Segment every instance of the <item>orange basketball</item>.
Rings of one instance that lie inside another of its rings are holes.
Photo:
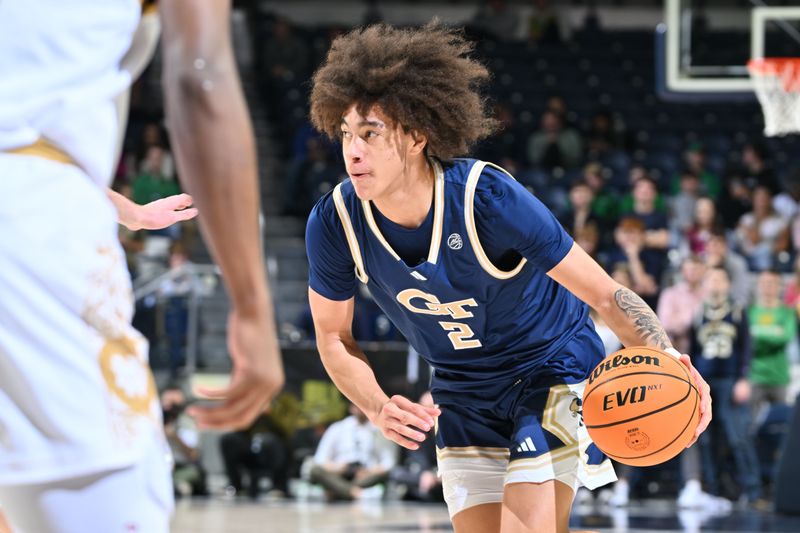
[[[615,352],[602,361],[591,373],[584,392],[582,409],[584,422],[593,441],[607,455],[618,462],[635,466],[649,466],[665,462],[680,453],[692,439],[699,421],[699,394],[686,367],[672,355],[657,349],[645,347],[632,347]]]

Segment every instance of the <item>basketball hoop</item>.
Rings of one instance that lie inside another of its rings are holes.
[[[800,132],[800,58],[765,58],[749,60],[748,69],[758,98],[763,109],[765,121],[765,128],[764,132],[766,136],[778,136]]]

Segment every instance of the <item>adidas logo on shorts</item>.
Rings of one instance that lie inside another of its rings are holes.
[[[519,452],[531,452],[536,451],[534,444],[530,437],[526,437],[526,439],[517,446],[516,451]]]

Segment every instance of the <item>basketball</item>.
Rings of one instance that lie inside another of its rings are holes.
[[[618,462],[634,466],[649,466],[662,463],[678,455],[691,440],[698,425],[700,397],[687,369],[677,358],[661,350],[645,347],[633,347],[620,350],[606,357],[591,373],[583,397],[583,418],[589,434],[596,445],[607,455]]]

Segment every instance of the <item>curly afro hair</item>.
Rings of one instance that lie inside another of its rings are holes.
[[[485,66],[468,56],[474,47],[459,30],[447,29],[435,21],[421,28],[401,29],[381,24],[355,30],[334,40],[324,63],[314,75],[310,100],[311,108],[310,114],[313,125],[333,139],[338,138],[342,118],[353,105],[364,117],[374,105],[407,132],[416,131],[427,136],[427,154],[446,160],[467,153],[472,145],[495,130],[497,122],[488,116],[486,101],[479,92],[491,76]]]

